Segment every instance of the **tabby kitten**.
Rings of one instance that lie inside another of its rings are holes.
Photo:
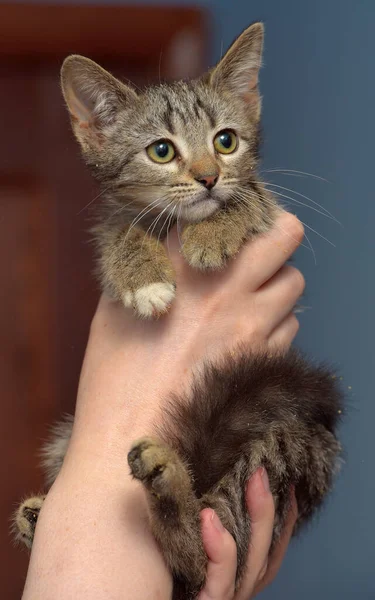
[[[160,241],[177,221],[181,230],[181,251],[190,265],[201,270],[220,269],[238,252],[245,240],[271,228],[279,207],[257,175],[259,128],[261,105],[258,82],[263,40],[263,25],[257,22],[242,33],[215,68],[198,80],[157,85],[140,92],[118,81],[89,59],[76,56],[67,57],[62,69],[62,87],[76,137],[80,143],[86,161],[103,188],[104,202],[94,233],[98,248],[98,271],[103,289],[145,319],[166,312],[176,292],[173,268]],[[207,560],[201,539],[199,514],[203,507],[212,507],[236,541],[238,551],[237,588],[244,573],[251,526],[245,503],[246,480],[261,466],[266,467],[276,506],[274,542],[279,538],[290,504],[290,488],[294,484],[299,512],[298,527],[312,515],[330,488],[341,448],[335,434],[342,398],[329,371],[311,366],[294,351],[276,356],[245,351],[237,359],[227,356],[220,364],[207,365],[202,376],[196,379],[189,397],[172,397],[162,427],[153,438],[137,440],[127,456],[132,475],[143,483],[148,495],[152,527],[174,579],[173,599],[194,599],[204,584]],[[49,486],[54,480],[62,464],[71,433],[72,420],[60,424],[44,452]],[[15,515],[19,538],[30,547],[43,496],[26,500]]]

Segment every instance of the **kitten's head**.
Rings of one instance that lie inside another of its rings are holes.
[[[139,92],[119,81],[90,60],[79,56],[69,56],[62,66],[62,87],[71,117],[74,132],[81,145],[85,159],[99,180],[113,196],[139,211],[147,206],[155,213],[165,210],[165,215],[180,216],[189,222],[207,218],[225,203],[242,202],[256,165],[261,101],[258,89],[258,74],[261,64],[263,37],[263,24],[255,23],[243,32],[213,70],[196,80],[157,85]]]

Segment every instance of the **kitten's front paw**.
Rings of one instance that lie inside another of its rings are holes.
[[[242,244],[242,238],[234,236],[232,228],[225,229],[225,227],[213,227],[211,223],[203,221],[196,224],[191,224],[186,227],[182,234],[182,253],[190,265],[195,268],[202,270],[215,270],[223,268],[228,260],[237,254]]]
[[[175,285],[171,283],[161,282],[146,285],[134,291],[125,291],[122,295],[123,304],[127,307],[133,307],[137,315],[142,318],[155,318],[167,312],[169,307],[175,296]]]
[[[44,501],[45,496],[39,496],[37,497],[33,497],[28,499],[21,504],[17,510],[14,517],[13,529],[15,534],[15,538],[17,542],[21,542],[31,549],[33,541],[35,529],[40,510]]]

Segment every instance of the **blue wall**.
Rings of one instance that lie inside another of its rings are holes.
[[[374,228],[375,208],[372,176],[374,172],[375,108],[375,38],[373,32],[375,17],[375,2],[362,0],[300,0],[239,2],[214,2],[217,27],[226,46],[248,21],[259,18],[266,22],[265,67],[261,79],[264,98],[265,168],[285,168],[305,171],[327,178],[330,184],[309,177],[303,178],[273,174],[273,181],[282,186],[293,188],[319,202],[342,222],[342,227],[312,210],[298,206],[293,208],[303,221],[335,244],[335,248],[306,228],[316,255],[316,265],[309,249],[302,248],[296,260],[306,276],[307,288],[305,303],[312,307],[301,318],[300,345],[314,356],[335,360],[341,369],[349,407],[342,432],[347,458],[335,491],[323,513],[307,533],[293,544],[277,581],[263,595],[264,599],[344,600],[375,598],[374,559],[375,526],[373,504],[375,489],[372,462],[375,456],[374,428],[375,412],[373,375],[375,353],[373,348],[374,326],[375,281],[372,263],[375,256]],[[215,50],[218,54],[220,42],[217,38]],[[297,196],[297,200],[308,203],[304,198]]]
[[[348,397],[349,408],[342,432],[347,458],[334,493],[319,519],[301,539],[293,543],[277,581],[261,596],[266,600],[334,600],[375,599],[374,555],[375,524],[373,506],[375,494],[373,463],[375,452],[374,434],[375,402],[373,396],[375,364],[373,347],[375,290],[372,262],[375,256],[374,228],[375,208],[372,176],[374,172],[375,112],[375,35],[375,1],[370,0],[216,0],[199,4],[210,6],[215,37],[215,58],[249,22],[260,18],[266,25],[265,67],[260,81],[264,96],[265,168],[284,168],[309,172],[328,179],[329,184],[311,177],[296,177],[269,173],[264,176],[279,185],[295,189],[320,203],[342,222],[342,227],[310,209],[297,206],[292,208],[306,224],[334,243],[335,248],[306,228],[316,255],[316,265],[310,250],[301,248],[296,261],[307,278],[307,296],[304,302],[311,307],[301,318],[300,345],[314,356],[333,360],[339,365]],[[296,196],[297,200],[308,203],[303,197]]]
[[[349,409],[342,431],[347,458],[334,493],[324,511],[309,531],[293,544],[277,581],[261,596],[266,599],[346,600],[375,598],[374,561],[375,525],[373,507],[375,491],[373,461],[375,454],[374,430],[375,412],[373,375],[375,370],[374,331],[375,278],[372,263],[375,256],[374,226],[375,208],[372,180],[375,132],[375,38],[373,33],[375,20],[375,2],[368,0],[288,0],[231,2],[223,0],[214,2],[217,27],[216,54],[219,50],[221,37],[225,46],[248,22],[258,18],[265,21],[267,33],[264,70],[260,79],[264,96],[265,168],[284,168],[305,171],[327,178],[330,184],[309,177],[303,178],[273,174],[272,181],[284,187],[293,188],[319,202],[342,222],[342,227],[312,210],[298,206],[293,208],[303,221],[335,244],[335,248],[306,228],[316,255],[316,265],[309,249],[302,248],[296,260],[307,279],[306,304],[312,307],[301,318],[300,345],[314,356],[336,361],[340,368],[348,398]],[[305,199],[297,196],[297,200],[308,203]]]

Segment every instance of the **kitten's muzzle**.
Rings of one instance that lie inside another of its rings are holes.
[[[219,176],[216,174],[212,175],[204,175],[196,177],[195,180],[205,187],[207,190],[211,190],[216,184],[218,180]]]

